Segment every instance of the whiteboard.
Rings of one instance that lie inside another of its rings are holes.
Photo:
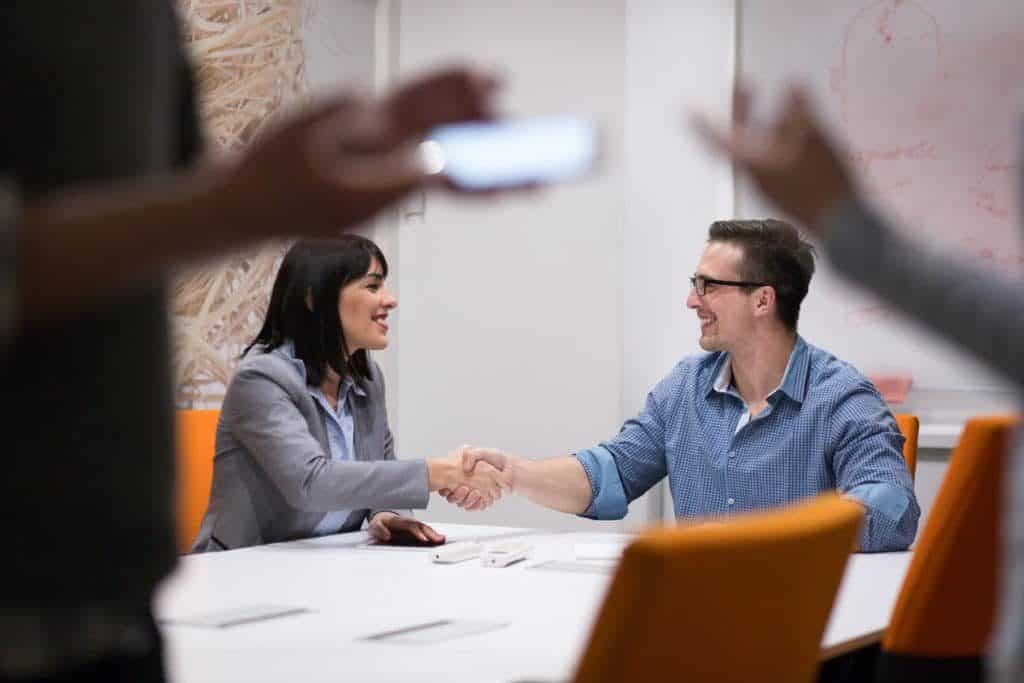
[[[737,56],[739,78],[755,86],[759,116],[777,104],[782,87],[797,81],[807,84],[836,137],[845,143],[862,185],[899,227],[924,242],[1012,278],[1019,278],[1024,256],[1020,244],[1016,187],[1021,112],[1024,104],[1024,2],[1015,0],[753,0],[739,3]],[[836,277],[821,258],[801,315],[800,330],[807,340],[851,362],[867,374],[910,374],[916,387],[939,392],[1001,392],[1007,389],[975,361]],[[737,184],[737,215],[752,217],[772,215],[748,185]]]

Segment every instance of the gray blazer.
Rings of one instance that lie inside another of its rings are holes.
[[[254,352],[242,362],[228,388],[217,427],[213,479],[209,506],[191,550],[195,552],[230,549],[312,536],[314,529],[329,510],[354,509],[339,531],[358,530],[366,518],[382,508],[425,508],[429,497],[425,461],[398,461],[394,459],[392,434],[387,421],[384,382],[379,367],[371,361],[371,376],[360,384],[366,396],[350,395],[354,424],[354,461],[331,460],[323,408],[311,397],[304,378],[287,355],[279,349],[266,353]]]

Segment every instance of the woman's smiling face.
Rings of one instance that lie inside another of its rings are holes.
[[[366,274],[362,277],[344,286],[340,291],[338,304],[343,333],[350,355],[361,349],[368,350],[381,350],[386,348],[388,344],[387,334],[389,327],[387,323],[389,312],[397,306],[397,300],[386,287],[382,267],[374,257]]]

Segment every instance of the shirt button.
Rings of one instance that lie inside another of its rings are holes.
[[[732,506],[735,502],[735,499],[731,497],[727,499],[727,501],[728,505]]]
[[[736,457],[736,453],[734,451],[730,451],[728,454],[729,459],[730,458],[734,458]]]

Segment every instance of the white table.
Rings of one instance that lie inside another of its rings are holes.
[[[157,598],[157,618],[180,618],[243,605],[270,604],[311,608],[312,612],[220,629],[163,624],[171,680],[180,683],[220,681],[382,682],[423,680],[505,682],[526,679],[563,680],[570,678],[612,574],[537,570],[530,567],[546,559],[574,560],[574,544],[621,540],[624,536],[600,533],[555,533],[539,530],[459,525],[436,525],[450,539],[526,537],[535,549],[530,561],[502,569],[482,568],[477,560],[455,565],[433,565],[423,549],[365,547],[366,534],[348,534],[183,558],[179,571],[166,584]],[[852,556],[823,643],[823,658],[876,642],[886,625],[911,553]],[[447,618],[491,620],[508,624],[502,628],[425,647],[359,640],[368,635]]]

